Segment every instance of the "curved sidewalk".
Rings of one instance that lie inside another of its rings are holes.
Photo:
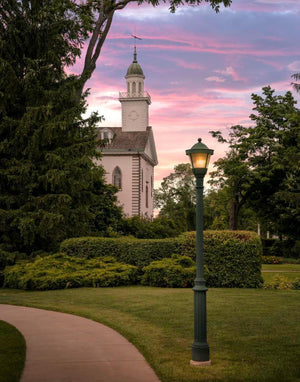
[[[39,309],[0,304],[0,320],[6,321],[15,326],[25,337],[27,349],[25,366],[21,381],[26,382],[159,382],[159,379],[136,348],[117,332],[110,328],[94,321],[73,315]]]

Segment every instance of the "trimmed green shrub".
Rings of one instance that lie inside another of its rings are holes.
[[[68,255],[87,259],[108,256],[113,256],[118,261],[136,266],[141,270],[145,266],[149,265],[153,261],[169,257],[176,252],[176,241],[174,238],[166,239],[138,239],[126,237],[116,238],[90,237],[85,237],[81,238],[75,238],[66,240],[60,245],[60,250]]]
[[[211,287],[223,287],[252,288],[261,287],[263,283],[261,275],[262,247],[261,241],[259,237],[256,233],[248,231],[204,231],[204,261],[208,269],[207,285]],[[196,252],[195,248],[196,232],[186,232],[177,238],[178,245],[177,249],[177,253],[188,256],[195,260]]]
[[[282,264],[283,262],[283,258],[274,256],[262,256],[262,263],[265,264]]]
[[[204,231],[204,255],[205,263],[208,269],[207,285],[214,287],[260,287],[263,281],[261,275],[262,247],[260,239],[256,233],[245,231]],[[196,232],[187,232],[175,238],[163,239],[153,239],[149,240],[145,239],[126,238],[105,238],[97,237],[68,239],[61,244],[60,250],[71,256],[79,257],[89,259],[110,255],[115,257],[118,261],[137,266],[140,272],[152,262],[171,257],[173,253],[177,253],[183,256],[187,256],[195,261],[196,253],[195,245],[196,237]]]
[[[158,287],[191,287],[194,283],[196,271],[195,263],[190,257],[184,256],[173,255],[172,258],[169,258],[158,261],[155,261],[143,269],[144,274],[140,282],[144,285],[148,285]]]
[[[118,263],[113,257],[98,259],[90,259],[90,260],[71,257],[61,253],[42,258],[38,257],[34,262],[21,262],[4,270],[4,287],[31,290],[46,290],[81,287],[102,287],[126,285],[134,284],[137,280],[137,268],[131,265]]]

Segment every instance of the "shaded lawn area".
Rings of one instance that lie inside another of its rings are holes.
[[[263,264],[262,267],[262,276],[265,282],[270,282],[276,278],[274,277],[278,277],[278,276],[286,278],[287,280],[291,282],[298,278],[300,278],[300,264]]]
[[[201,381],[262,382],[294,382],[300,379],[298,363],[300,355],[299,346],[300,296],[299,291],[290,290],[234,289],[209,289],[207,296],[208,322],[208,341],[211,351],[212,366],[204,368],[196,368],[189,365],[191,354],[191,345],[193,341],[193,294],[191,289],[166,289],[135,286],[133,287],[105,288],[88,288],[41,292],[28,292],[4,289],[0,290],[0,303],[6,303],[51,309],[84,316],[103,323],[115,329],[136,345],[157,373],[162,382],[197,382]]]
[[[262,271],[272,271],[277,272],[275,271],[286,272],[299,272],[300,274],[300,264],[263,264],[262,267]]]
[[[0,382],[18,382],[20,378],[24,366],[25,360],[26,350],[26,346],[24,338],[20,332],[13,326],[4,321],[0,321]]]

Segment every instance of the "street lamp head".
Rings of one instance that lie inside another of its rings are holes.
[[[192,149],[186,150],[186,155],[189,155],[190,157],[191,162],[193,171],[195,175],[197,174],[201,174],[205,175],[209,163],[210,157],[213,153],[214,151],[210,149],[204,144],[202,142],[201,138],[199,138],[197,143],[190,148]]]

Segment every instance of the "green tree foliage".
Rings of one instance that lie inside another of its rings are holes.
[[[253,94],[252,98],[254,102],[254,113],[249,116],[254,124],[250,127],[234,126],[230,129],[229,139],[225,140],[220,132],[212,132],[213,136],[217,137],[219,141],[229,143],[229,151],[225,157],[215,162],[216,170],[212,175],[212,182],[227,189],[231,196],[231,204],[235,204],[236,210],[230,209],[231,220],[235,223],[230,225],[231,230],[237,227],[237,219],[241,205],[246,205],[257,212],[259,217],[265,221],[271,222],[273,226],[273,231],[294,238],[299,237],[300,231],[300,196],[299,192],[300,176],[300,110],[295,107],[296,102],[290,91],[283,95],[275,95],[273,90],[269,86],[263,88],[262,95]]]
[[[190,164],[186,163],[175,165],[174,170],[171,174],[164,178],[159,189],[154,190],[154,200],[155,208],[160,209],[159,216],[162,217],[166,217],[172,219],[181,232],[186,231],[190,231],[195,229],[195,204],[196,200],[195,179]]]
[[[293,82],[291,83],[293,87],[296,91],[296,92],[300,92],[300,82],[299,84],[300,78],[300,73],[296,73],[292,75],[292,78],[296,81],[298,82]]]
[[[160,239],[177,236],[180,232],[174,221],[166,217],[157,217],[150,220],[150,219],[138,216],[134,216],[129,218],[123,218],[120,222],[118,230],[122,235],[127,236],[132,236],[141,239]]]
[[[229,228],[233,230],[238,229],[238,217],[241,209],[247,200],[247,196],[249,191],[251,172],[249,171],[248,164],[241,159],[238,152],[235,148],[231,148],[231,150],[222,158],[215,162],[216,170],[210,174],[211,178],[209,183],[223,190],[223,196],[227,197],[227,203],[229,211]],[[234,129],[231,135],[231,139],[234,139]]]
[[[229,187],[222,187],[224,188],[210,189],[204,196],[204,223],[205,229],[216,230],[220,230],[229,229],[231,200],[231,196]],[[247,204],[240,208],[239,212],[237,225],[239,230],[253,231],[257,231],[257,226],[258,218],[256,212],[252,209],[247,207]]]
[[[83,41],[87,38],[90,24],[86,19],[90,12],[85,13],[72,2],[63,0],[43,1],[21,1],[11,0],[2,2],[0,13],[0,206],[0,224],[1,250],[29,253],[42,249],[48,251],[55,250],[64,238],[89,234],[97,230],[102,230],[119,217],[120,212],[114,204],[115,198],[115,189],[104,184],[104,170],[93,164],[92,158],[97,158],[95,125],[99,120],[97,114],[85,119],[81,116],[85,111],[85,95],[77,99],[78,79],[65,73],[65,67],[72,65],[80,54]]]
[[[230,198],[225,187],[221,189],[212,189],[208,190],[208,192],[204,194],[204,229],[220,230],[227,229],[229,228],[229,207],[228,209]]]

